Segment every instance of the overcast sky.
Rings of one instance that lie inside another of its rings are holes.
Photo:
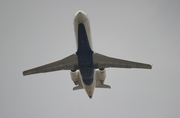
[[[180,0],[116,0],[112,1],[104,0],[101,1],[93,0],[88,1],[82,0],[71,1],[65,0],[0,0],[0,117],[3,118],[95,118],[180,118],[180,112],[180,59]],[[87,13],[90,20],[93,47],[96,52],[113,57],[152,64],[153,70],[133,69],[127,69],[109,68],[106,70],[107,76],[105,83],[111,86],[111,89],[95,89],[92,100],[87,95],[85,90],[73,91],[74,84],[71,79],[70,75],[70,71],[60,71],[49,73],[26,76],[22,76],[22,71],[48,63],[59,60],[75,52],[76,48],[73,24],[73,16],[79,9]]]

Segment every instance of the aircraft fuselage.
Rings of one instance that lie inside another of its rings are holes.
[[[80,11],[79,11],[75,14],[74,21],[74,27],[76,38],[77,48],[77,52],[76,52],[78,59],[78,65],[80,69],[81,79],[83,86],[85,89],[89,97],[91,98],[95,87],[94,73],[93,62],[92,53],[93,55],[92,46],[90,30],[89,20],[87,16],[84,12]]]

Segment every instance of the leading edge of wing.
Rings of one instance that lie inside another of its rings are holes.
[[[77,55],[75,54],[73,54],[61,60],[54,62],[41,66],[27,70],[23,72],[24,77],[26,75],[41,73],[56,71],[61,70],[77,70],[78,68],[78,62]]]
[[[148,69],[152,69],[152,66],[149,64],[142,63],[130,61],[119,59],[114,58],[106,56],[101,54],[95,53],[93,53],[93,57],[94,65],[95,68],[107,68],[111,67],[120,68],[139,68]]]

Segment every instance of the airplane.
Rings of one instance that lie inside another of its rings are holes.
[[[70,72],[71,78],[75,85],[76,86],[72,89],[74,90],[85,89],[86,92],[90,99],[92,98],[93,94],[95,88],[112,88],[108,85],[104,84],[104,83],[106,76],[106,68],[137,68],[148,69],[152,69],[152,66],[149,64],[142,63],[124,60],[110,57],[97,53],[93,51],[91,37],[90,28],[90,24],[89,19],[86,13],[82,11],[78,11],[74,16],[74,27],[76,43],[77,47],[77,51],[73,54],[55,62],[54,62],[41,66],[31,69],[24,71],[23,73],[24,77],[26,75],[56,71],[61,70],[70,70]]]

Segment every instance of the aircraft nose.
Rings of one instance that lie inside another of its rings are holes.
[[[85,15],[87,14],[80,10],[76,13],[79,15],[85,14]]]
[[[78,11],[75,15],[75,17],[85,17],[86,15],[86,13],[82,11]]]
[[[87,18],[86,12],[85,14],[83,11],[78,11],[75,15],[75,20],[79,22],[80,23],[86,20]]]
[[[82,14],[82,11],[78,11],[77,14]]]

